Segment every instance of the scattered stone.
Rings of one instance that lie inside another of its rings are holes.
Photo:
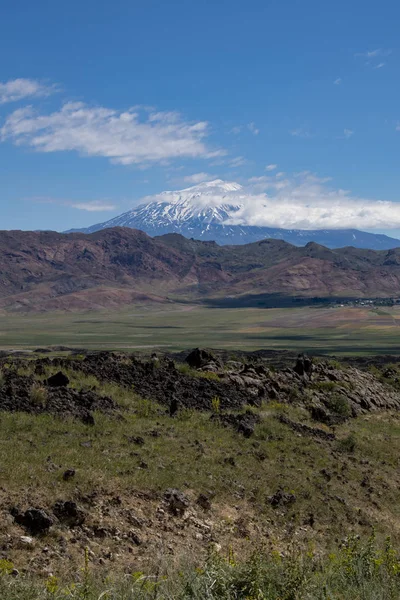
[[[145,443],[145,441],[143,437],[139,436],[130,436],[132,437],[128,437],[128,442],[132,443],[139,446],[143,446]]]
[[[76,473],[75,469],[67,469],[63,474],[63,479],[64,481],[68,481],[72,479],[75,475]]]
[[[331,473],[326,469],[324,467],[320,472],[323,477],[328,481],[330,481],[332,477]]]
[[[84,511],[73,501],[63,501],[59,500],[61,501],[57,501],[53,507],[53,512],[54,514],[60,522],[70,527],[75,527],[83,524],[85,520],[86,516]]]
[[[90,412],[87,412],[82,415],[81,420],[84,424],[90,426],[94,426],[95,424],[95,420],[93,416]]]
[[[67,375],[65,375],[61,370],[54,375],[50,377],[46,380],[46,384],[51,387],[65,387],[69,385],[70,381]]]
[[[293,430],[305,435],[331,441],[335,440],[335,434],[327,432],[325,430],[311,427],[307,425],[293,421],[284,415],[278,415],[277,419],[282,423],[287,425]]]
[[[10,511],[16,523],[22,526],[33,535],[37,535],[47,533],[47,532],[53,524],[53,520],[51,518],[43,509],[31,508],[22,513],[16,508],[12,508]]]
[[[190,503],[189,500],[185,494],[177,489],[170,488],[165,491],[164,497],[164,501],[167,505],[169,511],[173,514],[177,516],[183,516]]]
[[[198,497],[196,503],[202,508],[207,511],[211,509],[211,500],[209,495],[207,494],[201,493]]]
[[[170,417],[173,417],[178,413],[179,409],[179,402],[176,396],[172,396],[169,409],[169,413]]]
[[[32,537],[28,536],[20,536],[20,538],[19,538],[21,543],[28,546],[32,546],[34,545],[34,541]]]
[[[296,496],[290,493],[284,492],[282,488],[281,488],[271,496],[267,497],[268,502],[274,507],[283,506],[289,506],[296,502]]]
[[[142,544],[142,540],[141,539],[137,533],[131,530],[128,534],[129,539],[130,539],[138,546]]]
[[[311,358],[304,354],[300,354],[297,359],[294,369],[295,372],[302,377],[311,378],[312,373],[313,369],[313,363]]]

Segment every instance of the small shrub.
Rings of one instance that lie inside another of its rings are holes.
[[[14,568],[14,564],[10,561],[6,559],[0,559],[0,575],[7,575],[11,574]]]
[[[190,420],[191,419],[195,416],[196,412],[194,409],[183,407],[185,408],[182,408],[178,411],[177,416],[178,420],[181,421],[185,422]]]
[[[190,367],[189,365],[185,364],[178,364],[177,369],[180,373],[188,376],[207,379],[215,381],[219,381],[219,377],[216,373],[207,371],[199,371]]]
[[[314,389],[328,392],[333,391],[338,387],[338,383],[333,381],[321,381],[319,382],[315,382],[313,385]]]
[[[342,452],[350,454],[354,452],[357,444],[356,443],[356,439],[353,433],[350,433],[347,437],[341,440],[338,440],[337,445],[337,449]]]
[[[350,417],[352,413],[351,408],[349,402],[346,397],[340,394],[334,394],[328,398],[325,402],[326,407],[333,413],[345,419]]]
[[[48,397],[48,393],[46,388],[37,383],[35,383],[32,387],[30,391],[30,399],[33,404],[38,407],[44,408],[46,406]]]
[[[155,403],[148,399],[144,399],[140,398],[137,402],[136,409],[135,411],[138,417],[145,418],[149,418],[158,414],[159,410],[159,406]]]
[[[212,399],[212,412],[217,415],[220,413],[220,400],[219,396],[214,396]]]

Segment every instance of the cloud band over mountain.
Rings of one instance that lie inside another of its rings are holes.
[[[227,223],[234,225],[247,225],[271,227],[303,229],[338,229],[351,228],[372,230],[389,229],[396,229],[400,227],[400,203],[360,198],[352,196],[348,191],[334,188],[328,178],[322,179],[310,173],[301,173],[283,179],[270,176],[252,177],[244,187],[236,183],[210,182],[191,188],[198,204],[212,206],[225,205],[242,206],[234,211]],[[145,197],[140,202],[173,201],[180,192],[165,192],[165,193]],[[195,194],[196,187],[199,193]]]

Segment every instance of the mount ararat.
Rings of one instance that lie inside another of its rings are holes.
[[[108,221],[94,225],[88,228],[71,230],[86,233],[90,233],[118,226],[142,230],[152,237],[172,233],[178,233],[188,238],[217,242],[220,245],[235,245],[253,243],[267,238],[282,240],[297,246],[303,246],[309,242],[315,242],[329,248],[339,248],[347,246],[377,250],[391,249],[400,246],[400,240],[381,234],[370,233],[353,229],[323,229],[319,230],[287,229],[246,224],[245,220],[238,224],[243,206],[244,190],[239,183],[215,180],[206,182],[178,191],[166,191],[157,195],[156,199],[146,200],[135,208]]]

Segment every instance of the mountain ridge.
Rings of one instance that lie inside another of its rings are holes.
[[[77,310],[119,306],[137,301],[156,302],[204,302],[217,301],[227,297],[240,298],[245,296],[320,297],[400,297],[400,248],[380,251],[367,250],[350,247],[333,250],[312,242],[303,247],[296,247],[282,240],[267,239],[256,243],[232,246],[220,246],[214,242],[192,240],[175,233],[153,238],[143,232],[127,228],[112,228],[90,234],[76,233],[0,231],[0,309],[15,311]]]
[[[176,191],[166,191],[158,194],[157,199],[142,203],[135,208],[109,220],[87,228],[70,230],[66,233],[74,232],[91,233],[117,226],[128,227],[144,231],[152,237],[172,233],[179,233],[185,237],[203,240],[212,240],[222,245],[243,244],[256,242],[266,238],[281,239],[297,246],[302,246],[311,240],[330,248],[338,248],[349,245],[377,250],[394,248],[400,246],[400,240],[381,234],[370,233],[353,229],[329,229],[313,230],[291,229],[231,223],[244,206],[245,193],[241,185],[234,182],[225,182],[220,179]],[[232,204],[232,194],[236,202]]]

